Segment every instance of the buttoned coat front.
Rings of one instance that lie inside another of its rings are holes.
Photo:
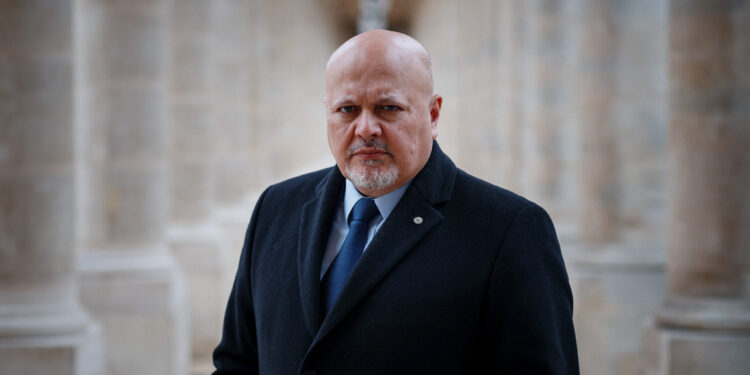
[[[572,297],[554,228],[546,212],[535,204],[505,190],[475,178],[456,168],[435,142],[427,165],[419,172],[356,265],[329,315],[324,316],[321,300],[320,279],[321,263],[344,179],[336,167],[304,175],[269,187],[259,198],[248,227],[237,274],[226,311],[222,341],[214,352],[215,374],[481,374],[578,374],[578,364],[572,319]]]

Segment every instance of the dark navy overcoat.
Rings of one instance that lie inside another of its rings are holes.
[[[578,374],[578,363],[572,316],[572,295],[554,227],[547,213],[535,203],[462,172],[435,144],[427,164],[414,179],[353,270],[330,314],[325,317],[321,304],[320,273],[322,258],[344,179],[336,167],[300,176],[269,187],[259,198],[248,227],[241,259],[226,311],[222,340],[214,352],[215,374],[350,374]]]

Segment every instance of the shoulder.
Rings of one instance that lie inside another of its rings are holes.
[[[327,182],[336,180],[340,174],[335,166],[301,175],[270,185],[261,193],[256,202],[251,218],[250,227],[255,231],[262,233],[268,233],[274,230],[274,226],[280,223],[289,223],[290,218],[299,217],[303,208],[310,202],[321,196],[321,192],[329,185],[335,185]]]
[[[463,211],[458,211],[463,214],[462,225],[468,225],[490,243],[500,244],[496,263],[509,275],[538,275],[542,266],[562,272],[560,276],[565,276],[564,266],[554,225],[548,213],[539,205],[515,193],[472,176],[459,170],[456,179],[456,185],[452,199],[457,207],[462,207]],[[559,279],[567,283],[567,279]]]
[[[312,199],[320,195],[323,190],[328,188],[334,184],[329,183],[335,181],[340,174],[335,166],[293,177],[288,179],[274,184],[267,187],[260,196],[255,205],[255,214],[267,218],[280,214],[287,213],[297,210]]]
[[[488,182],[471,175],[458,168],[451,198],[470,209],[479,213],[485,212],[489,214],[503,213],[505,215],[513,215],[525,208],[541,208],[533,202],[511,191]]]
[[[335,166],[308,173],[294,177],[288,179],[274,184],[267,188],[265,194],[269,198],[292,199],[296,197],[303,197],[309,199],[316,191],[326,179],[333,177]]]
[[[509,234],[516,233],[521,233],[525,236],[530,235],[553,233],[551,222],[545,210],[533,202],[515,193],[480,179],[458,169],[449,199],[436,206],[443,216],[447,228],[456,233],[463,233],[465,237],[470,237],[495,249],[500,248],[496,245],[505,243]]]

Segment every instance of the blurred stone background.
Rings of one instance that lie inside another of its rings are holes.
[[[329,53],[358,31],[381,26],[411,34],[431,51],[437,90],[444,98],[438,142],[460,167],[480,177],[529,197],[548,209],[556,223],[575,296],[575,317],[582,374],[749,374],[750,365],[750,0],[0,0],[0,374],[203,374],[211,372],[210,354],[219,339],[222,316],[244,233],[257,194],[267,185],[300,173],[332,165],[325,134],[323,71]]]

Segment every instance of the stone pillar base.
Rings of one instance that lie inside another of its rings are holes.
[[[215,367],[213,364],[213,359],[209,357],[210,358],[206,358],[194,359],[191,363],[190,369],[188,375],[204,375],[213,373],[215,371]]]
[[[189,360],[189,329],[183,277],[175,261],[165,249],[138,251],[134,249],[89,251],[80,256],[78,266],[81,285],[81,298],[84,305],[102,326],[106,345],[106,367],[108,375],[155,374],[184,375],[187,371]]]
[[[736,375],[750,374],[750,310],[743,300],[697,299],[672,297],[648,322],[644,330],[645,370],[646,375],[689,374]]]
[[[217,210],[214,216],[213,220],[221,228],[229,250],[230,263],[229,267],[232,275],[231,280],[232,282],[238,266],[244,240],[245,233],[251,217],[255,205],[260,194],[252,194],[233,206],[223,207]],[[226,296],[228,297],[231,286],[231,282],[227,287],[227,291]]]
[[[79,303],[74,280],[66,280],[50,284],[46,283],[42,284],[3,285],[0,289],[0,300],[3,304],[0,308],[0,374],[15,374],[38,375],[54,374],[69,375],[90,375],[101,374],[103,370],[103,358],[101,330],[82,309]]]
[[[663,299],[664,271],[659,249],[633,249],[623,245],[616,245],[606,249],[588,250],[579,249],[571,253],[573,262],[570,267],[571,286],[574,294],[574,319],[579,350],[581,374],[600,374],[633,375],[640,374],[642,365],[640,357],[641,329],[644,319],[648,318],[659,305]]]
[[[645,375],[700,374],[723,375],[739,375],[750,374],[750,331],[741,332],[717,330],[698,330],[662,327],[652,320],[647,323],[644,332]]]
[[[210,357],[213,350],[218,344],[221,337],[223,317],[229,293],[228,287],[231,283],[234,270],[230,270],[230,255],[221,230],[218,226],[206,223],[195,225],[173,225],[169,230],[167,235],[171,250],[177,261],[185,272],[190,310],[192,356],[194,361]]]
[[[82,329],[67,333],[11,337],[0,337],[0,374],[46,375],[50,374],[71,375],[96,375],[103,374],[103,356],[101,330],[98,324],[88,323]]]

